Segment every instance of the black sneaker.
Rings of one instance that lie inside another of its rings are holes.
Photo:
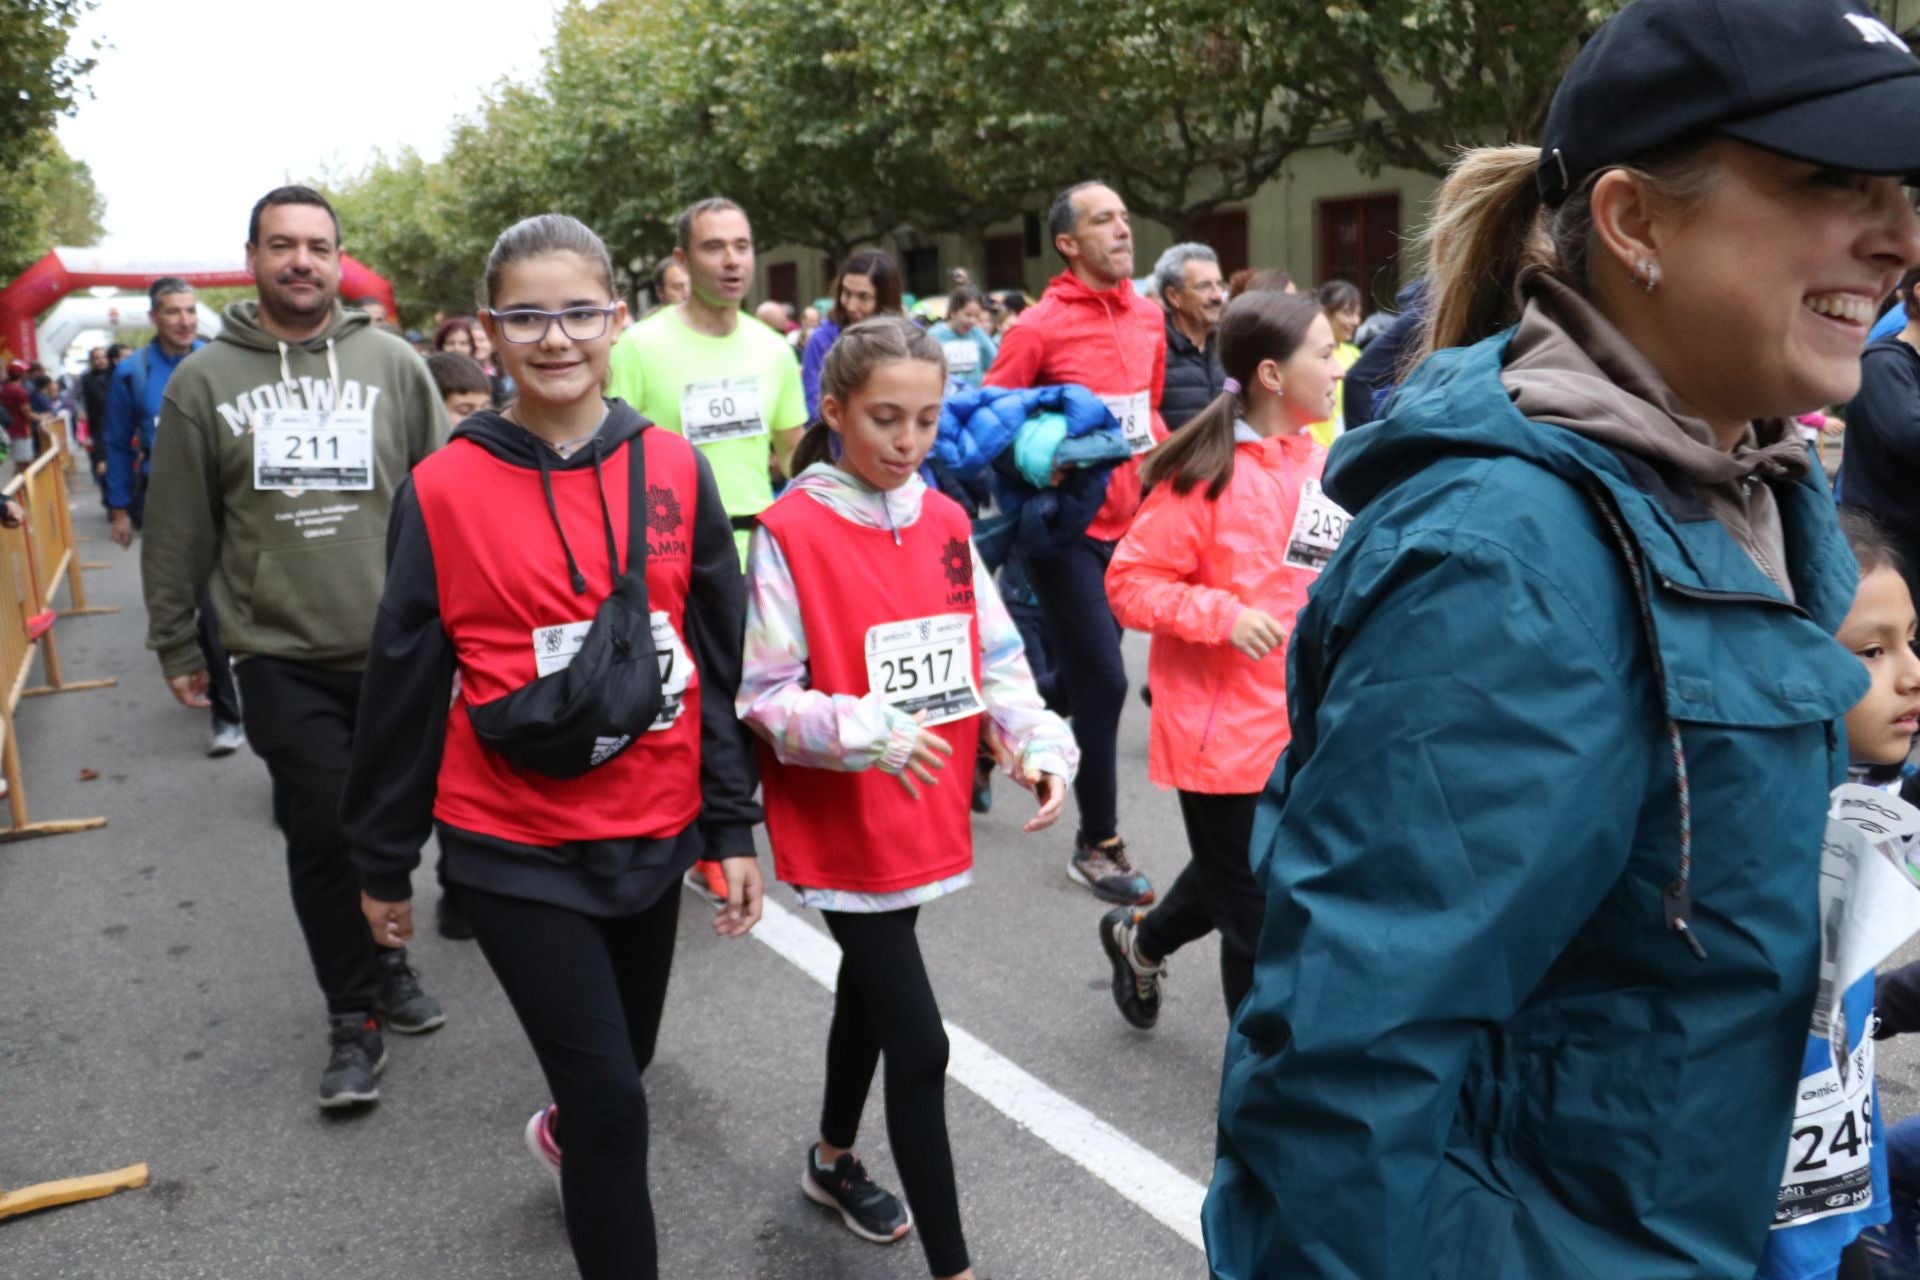
[[[451,888],[444,887],[436,905],[436,928],[441,937],[451,940],[471,940],[475,936],[473,927]]]
[[[1135,934],[1142,913],[1124,905],[1108,912],[1100,919],[1100,941],[1112,967],[1112,992],[1115,1003],[1124,1019],[1137,1029],[1150,1030],[1157,1023],[1161,1002],[1161,983],[1165,975],[1165,962],[1149,967],[1139,962]]]
[[[874,1184],[857,1158],[850,1152],[840,1156],[830,1170],[822,1170],[817,1166],[814,1147],[808,1147],[801,1189],[808,1199],[838,1212],[849,1231],[867,1241],[886,1245],[905,1237],[912,1225],[911,1215],[899,1198]]]
[[[382,949],[377,952],[378,982],[375,999],[375,1009],[383,1017],[386,1028],[402,1034],[420,1034],[444,1025],[445,1015],[438,1003],[420,988],[417,972],[409,965],[406,949]]]
[[[387,1057],[378,1021],[363,1013],[330,1016],[330,1056],[319,1085],[319,1106],[324,1109],[353,1107],[377,1102],[379,1096],[376,1079],[386,1065]]]

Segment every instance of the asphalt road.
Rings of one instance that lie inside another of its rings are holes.
[[[105,830],[0,846],[0,1188],[149,1163],[151,1187],[0,1223],[0,1275],[12,1280],[292,1280],[342,1275],[497,1280],[573,1275],[554,1190],[520,1145],[523,1121],[547,1096],[534,1059],[477,949],[422,931],[414,959],[450,1021],[429,1037],[392,1037],[379,1106],[347,1120],[323,1117],[312,1101],[326,1046],[323,1012],[292,916],[264,767],[249,754],[206,760],[206,719],[174,705],[146,651],[135,555],[114,549],[90,492],[75,507],[86,555],[112,564],[87,578],[93,602],[126,605],[121,614],[62,620],[58,633],[67,677],[119,676],[118,688],[27,700],[18,719],[33,817],[108,816]],[[927,1275],[917,1243],[874,1247],[798,1194],[800,1162],[817,1120],[829,993],[765,943],[716,939],[688,894],[659,1056],[647,1077],[655,1132],[651,1166],[664,1276],[769,1280],[876,1280]],[[1064,876],[1072,825],[1025,837],[1026,795],[1002,780],[994,812],[976,823],[977,886],[923,911],[920,932],[946,1017],[1046,1086],[1029,1103],[1063,1094],[1201,1187],[1209,1174],[1223,1015],[1211,942],[1177,956],[1159,1030],[1135,1033],[1113,1011],[1094,924],[1104,908]],[[964,1217],[976,1266],[987,1280],[1173,1279],[1207,1274],[1200,1249],[972,1092],[950,1081],[948,1102]],[[1123,823],[1141,865],[1164,889],[1186,857],[1175,804],[1145,781],[1146,710],[1135,700],[1123,720]],[[877,1178],[895,1187],[877,1086],[860,1145]],[[426,867],[415,877],[423,910],[438,892]]]
[[[312,1099],[326,1044],[322,1012],[289,906],[264,769],[251,755],[205,760],[206,721],[174,705],[144,649],[135,558],[112,547],[89,493],[75,512],[88,554],[112,563],[87,579],[95,602],[125,604],[121,614],[64,620],[58,628],[68,678],[118,675],[118,688],[26,701],[19,718],[34,817],[108,816],[106,830],[0,846],[0,1188],[149,1163],[149,1188],[0,1223],[0,1275],[12,1280],[294,1280],[345,1275],[504,1280],[573,1275],[554,1191],[521,1147],[520,1126],[546,1095],[534,1060],[476,948],[422,932],[414,957],[450,1022],[427,1038],[395,1037],[378,1107],[348,1119],[323,1118]],[[816,1116],[829,994],[812,976],[768,944],[714,938],[688,895],[660,1054],[647,1079],[655,1124],[651,1169],[665,1276],[770,1280],[878,1280],[926,1275],[916,1243],[876,1247],[856,1240],[795,1189]],[[1112,1010],[1093,926],[1103,908],[1063,876],[1072,815],[1055,834],[1022,836],[1026,797],[1002,781],[994,813],[976,822],[977,886],[923,911],[920,931],[947,1018],[1025,1072],[1024,1099],[1045,1114],[1058,1094],[1170,1166],[1176,1199],[1208,1178],[1223,1016],[1210,941],[1177,956],[1159,1030],[1136,1034]],[[988,1280],[1170,1280],[1207,1274],[1200,1250],[1109,1184],[1155,1171],[1081,1165],[964,1086],[949,1084],[949,1110],[964,1213],[977,1267]],[[1185,858],[1175,804],[1145,782],[1146,712],[1135,700],[1123,719],[1123,823],[1139,863],[1164,889]],[[1879,1066],[1888,1120],[1920,1111],[1920,1048],[1883,1044]],[[877,1178],[894,1185],[877,1088],[861,1147]],[[416,878],[423,910],[436,894],[426,868]],[[1146,647],[1128,639],[1137,680]]]

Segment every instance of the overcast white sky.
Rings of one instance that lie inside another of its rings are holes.
[[[78,28],[71,49],[81,54],[96,36],[109,40],[89,81],[94,96],[58,127],[68,152],[87,162],[106,201],[106,247],[150,257],[195,257],[241,250],[248,211],[260,194],[286,181],[360,170],[378,150],[410,146],[430,158],[442,154],[453,121],[477,108],[486,89],[502,77],[527,78],[537,71],[552,32],[554,0],[330,0],[300,5],[277,0],[102,0]]]

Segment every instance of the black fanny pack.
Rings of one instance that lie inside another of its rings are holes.
[[[559,779],[576,778],[614,759],[648,729],[662,711],[664,699],[645,578],[647,547],[644,515],[646,488],[643,432],[629,440],[629,544],[626,570],[615,579],[613,591],[599,607],[572,663],[488,703],[467,706],[468,717],[481,743],[521,768]],[[610,566],[618,561],[611,522],[602,503]],[[540,466],[550,505],[553,501],[544,443],[538,445]],[[568,555],[577,591],[582,582]]]

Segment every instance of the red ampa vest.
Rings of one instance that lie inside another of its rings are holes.
[[[450,709],[434,814],[451,826],[520,843],[549,846],[571,841],[669,836],[685,828],[700,811],[700,687],[684,641],[698,478],[691,447],[678,435],[649,427],[638,438],[646,447],[649,605],[656,619],[656,645],[683,669],[687,687],[651,730],[613,760],[578,778],[562,780],[518,768],[480,744],[463,703],[485,703],[530,683],[539,673],[535,632],[590,620],[613,586],[599,496],[592,468],[551,472],[554,502],[588,591],[576,597],[537,470],[500,460],[475,442],[458,437],[415,467],[412,475],[434,556],[442,623],[456,650],[461,688]],[[600,478],[622,562],[628,553],[629,443],[602,462]],[[673,629],[670,641],[658,625],[663,613]],[[675,671],[666,680],[670,691],[682,677]]]
[[[847,521],[804,492],[789,492],[759,516],[779,544],[794,580],[809,656],[811,689],[860,697],[870,691],[866,648],[872,628],[956,613],[968,617],[968,650],[976,689],[980,678],[980,646],[973,588],[969,520],[957,503],[929,489],[918,521],[894,534]],[[910,798],[896,778],[874,770],[843,772],[780,764],[762,742],[762,775],[767,829],[779,880],[797,886],[886,894],[955,876],[971,867],[970,785],[980,729],[979,714],[932,728],[954,751],[935,786],[920,786],[920,799]]]

